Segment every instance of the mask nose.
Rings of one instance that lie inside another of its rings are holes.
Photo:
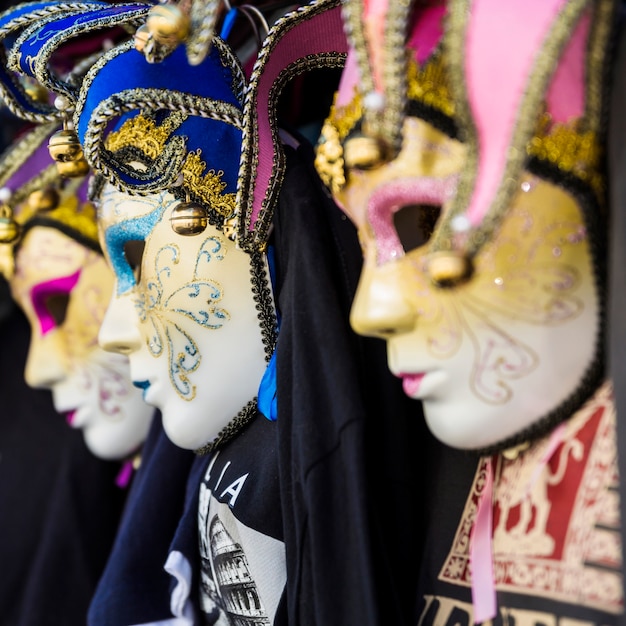
[[[32,336],[24,374],[26,382],[30,387],[38,389],[49,389],[65,379],[68,373],[67,352],[62,333],[54,330],[42,336]],[[33,329],[32,333],[39,332]]]
[[[366,262],[363,269],[353,304],[350,318],[351,326],[358,334],[386,339],[393,335],[413,331],[417,320],[417,314],[406,297],[407,285],[402,280],[396,264],[392,262],[379,267],[374,267]]]
[[[98,336],[98,344],[106,351],[127,355],[138,350],[141,344],[141,337],[138,327],[138,317],[130,295],[118,297],[114,293],[106,312]]]

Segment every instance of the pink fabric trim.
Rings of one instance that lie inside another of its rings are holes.
[[[414,51],[414,57],[421,66],[431,56],[443,35],[443,19],[445,15],[445,5],[423,9],[415,21],[406,45]],[[354,49],[350,48],[339,86],[336,102],[336,106],[345,106],[351,101],[354,95],[355,88],[359,83],[359,73]]]
[[[388,11],[388,0],[363,0],[363,18],[366,35],[366,39],[369,45],[370,66],[373,74],[374,87],[377,92],[381,93],[385,92],[383,67],[385,60],[384,31],[385,27],[386,15]]]
[[[474,191],[467,210],[467,215],[473,226],[479,224],[490,207],[496,191],[501,181],[507,153],[518,111],[537,52],[541,47],[555,18],[567,0],[474,0],[470,8],[470,15],[466,39],[465,69],[468,88],[468,97],[478,136],[478,174]]]
[[[271,53],[259,81],[257,102],[258,144],[258,162],[252,192],[253,198],[249,229],[252,231],[262,209],[266,191],[270,185],[273,174],[274,156],[274,148],[268,96],[270,89],[282,71],[291,64],[309,54],[324,52],[347,52],[347,43],[343,30],[341,15],[341,7],[337,6],[314,16],[299,24],[284,34]]]
[[[133,474],[134,470],[133,462],[129,460],[123,463],[119,472],[115,480],[115,485],[121,488],[126,488],[129,484]]]
[[[415,22],[411,33],[408,40],[408,47],[415,51],[415,58],[421,66],[430,56],[443,36],[443,20],[446,11],[445,6],[428,7],[422,10]]]
[[[554,121],[565,123],[584,114],[585,103],[585,58],[587,42],[591,21],[590,13],[585,13],[581,18],[572,37],[564,51],[549,88],[547,97],[548,109]]]
[[[493,493],[493,463],[491,457],[487,462],[486,467],[485,484],[478,504],[478,508],[470,538],[470,557],[472,598],[475,624],[495,618],[497,614],[497,603],[493,562],[492,532],[493,520],[493,505],[492,501]]]
[[[354,96],[355,88],[359,83],[359,72],[357,62],[357,58],[354,49],[350,47],[347,57],[341,76],[335,104],[339,107],[349,104]]]
[[[37,316],[39,322],[41,335],[44,335],[56,327],[56,323],[46,306],[46,301],[49,296],[60,294],[68,294],[73,290],[79,279],[80,275],[80,269],[76,272],[69,276],[54,279],[34,285],[30,295],[34,310]]]

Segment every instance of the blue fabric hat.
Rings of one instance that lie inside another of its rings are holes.
[[[17,75],[8,68],[6,61],[9,50],[23,32],[35,24],[42,26],[50,20],[57,19],[62,16],[82,13],[86,11],[107,6],[105,2],[60,2],[52,0],[45,2],[27,2],[18,4],[0,14],[0,74],[0,96],[9,110],[18,117],[36,123],[42,123],[60,119],[60,113],[53,105],[51,99],[42,98],[41,93],[19,80]]]
[[[35,20],[18,35],[7,54],[7,66],[10,70],[33,79],[52,92],[66,96],[72,104],[76,98],[79,86],[79,79],[73,70],[82,66],[85,60],[95,53],[99,53],[103,41],[110,36],[117,36],[119,41],[120,26],[125,39],[129,37],[123,30],[134,30],[141,24],[153,4],[149,2],[136,2],[110,5],[106,3],[95,2],[75,5],[75,9],[53,13],[45,19]],[[82,40],[83,50],[79,51],[80,47],[70,55],[70,70],[63,66],[57,69],[54,57],[63,49]]]
[[[210,185],[208,179],[210,174],[218,174],[220,195],[233,194],[230,210],[217,210],[224,217],[233,211],[241,144],[242,106],[245,77],[237,59],[223,40],[215,39],[211,51],[200,65],[190,65],[182,45],[158,64],[150,63],[128,42],[108,51],[85,76],[73,120],[87,160],[95,171],[124,191],[133,194],[150,193],[173,186],[182,172],[184,191],[195,200],[210,205],[215,199],[215,175]],[[128,167],[128,162],[141,160],[147,168],[144,173]]]

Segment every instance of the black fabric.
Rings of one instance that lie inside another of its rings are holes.
[[[199,547],[198,520],[199,490],[209,459],[205,456],[196,456],[191,466],[185,488],[185,497],[183,511],[171,540],[168,553],[177,552],[184,556],[190,568],[191,576],[189,582],[189,591],[187,616],[193,619],[193,623],[197,625],[201,623],[199,594],[201,563]],[[179,583],[174,577],[169,575],[169,597],[173,596]]]
[[[304,143],[296,153],[288,151],[288,167],[274,219],[277,272],[277,297],[282,319],[277,350],[279,456],[287,557],[289,624],[304,626],[415,624],[415,601],[423,515],[421,491],[426,480],[425,451],[432,439],[425,430],[420,404],[405,397],[400,382],[388,372],[384,341],[358,337],[349,327],[349,312],[360,271],[362,257],[355,229],[326,194],[312,166],[312,147]]]
[[[147,438],[142,449],[142,462],[134,477],[116,540],[89,609],[88,624],[92,626],[118,626],[122,624],[136,624],[172,618],[169,596],[170,577],[163,568],[167,558],[169,547],[184,509],[186,484],[195,456],[193,452],[176,447],[165,434],[160,413],[156,412]]]
[[[608,341],[607,352],[609,359],[609,373],[614,385],[614,392],[617,415],[617,443],[619,472],[621,477],[620,502],[620,510],[622,523],[622,546],[624,562],[626,562],[626,494],[624,490],[626,471],[626,376],[626,177],[626,31],[624,25],[626,18],[626,8],[622,7],[621,14],[621,32],[613,74],[612,98],[610,111],[608,141],[609,152],[610,232],[609,299]],[[626,625],[626,614],[622,618],[622,624]]]
[[[30,334],[28,322],[16,307],[0,324],[0,379],[2,402],[0,412],[0,605],[0,625],[5,626],[84,626],[89,603],[109,553],[118,524],[126,493],[114,484],[120,464],[97,459],[86,448],[81,432],[72,430],[54,410],[49,392],[33,390],[26,386],[23,375]]]

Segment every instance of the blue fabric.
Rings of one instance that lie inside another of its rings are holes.
[[[187,94],[215,101],[226,102],[240,109],[240,105],[233,91],[233,77],[231,68],[223,64],[218,50],[214,47],[201,64],[194,66],[188,63],[184,46],[180,46],[159,64],[148,63],[143,55],[133,48],[112,57],[98,72],[89,88],[84,106],[78,115],[77,130],[80,141],[84,140],[93,111],[101,102],[124,90],[154,88]],[[200,149],[208,170],[224,171],[222,179],[227,185],[225,192],[236,192],[241,144],[241,131],[233,125],[204,117],[190,115],[174,134],[185,137],[187,152]],[[125,120],[138,114],[136,109],[120,118],[113,128],[118,128]],[[133,184],[138,184],[142,181],[117,172],[122,179]]]
[[[235,7],[229,10],[224,18],[223,25],[220,33],[220,37],[225,40],[227,39],[230,34],[235,23],[236,19],[238,15],[238,9]]]
[[[259,387],[257,402],[258,409],[265,417],[271,421],[276,421],[277,417],[276,368],[276,352],[274,351],[265,372]],[[266,256],[267,258],[271,284],[273,293],[276,293],[276,286],[277,282],[276,271],[275,248],[271,243],[267,248]],[[276,313],[277,321],[277,333],[280,329],[281,319],[280,312],[277,307]]]
[[[69,14],[54,20],[44,22],[40,28],[34,32],[20,45],[19,68],[24,74],[33,76],[31,62],[48,43],[52,38],[69,29],[73,29],[79,26],[84,33],[95,29],[110,28],[116,19],[130,19],[134,16],[138,17],[149,10],[151,4],[145,3],[131,3],[129,4],[110,5],[104,4],[104,8],[99,8],[96,4],[93,11]],[[63,43],[68,39],[63,38]]]
[[[45,2],[19,3],[0,14],[0,28],[3,32],[0,36],[0,41],[6,52],[14,44],[20,34],[28,27],[43,20],[42,11],[46,11],[51,17],[56,10],[58,15],[66,15],[69,11],[56,0]],[[15,80],[15,75],[6,68],[6,64],[2,63],[0,67],[0,89],[3,99],[9,103],[22,115],[31,115],[48,114],[55,111],[51,104],[38,102],[28,96],[20,82]],[[91,2],[94,8],[107,6],[106,2]]]
[[[276,374],[276,352],[274,351],[265,372],[259,387],[257,402],[259,411],[270,421],[276,421],[278,413],[277,412]]]
[[[156,413],[142,452],[142,463],[133,479],[116,539],[105,569],[90,605],[88,619],[89,626],[107,626],[123,624],[134,624],[171,619],[169,596],[170,575],[162,568],[167,558],[169,545],[185,508],[185,490],[190,471],[196,458],[193,452],[179,448],[168,439],[163,429],[160,414]]]
[[[169,552],[176,551],[181,553],[190,565],[192,577],[190,583],[191,594],[188,600],[191,604],[194,616],[199,615],[198,595],[197,591],[200,584],[200,557],[198,545],[198,521],[199,489],[211,457],[203,456],[197,456],[193,462],[189,474],[185,491],[184,509],[175,532],[172,537]],[[170,576],[169,589],[170,597],[176,586],[176,580]]]
[[[43,10],[59,6],[58,0],[49,0],[51,1],[37,2],[31,2],[19,3],[0,14],[0,28],[4,29],[9,24],[14,20],[18,19],[23,20],[24,17],[31,13],[39,12]],[[94,0],[91,3],[95,6],[105,7],[109,5],[105,2],[98,2]],[[19,25],[20,29],[24,27],[24,21]]]

